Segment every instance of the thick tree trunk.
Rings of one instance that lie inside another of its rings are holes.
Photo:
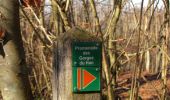
[[[0,90],[2,93],[3,99],[6,100],[31,100],[31,93],[28,80],[27,72],[28,70],[25,63],[25,57],[24,50],[20,33],[19,13],[19,8],[18,1],[16,0],[0,0],[0,12],[4,17],[4,19],[1,18],[0,21],[0,27],[7,31],[6,32],[5,37],[11,39],[5,44],[4,45],[4,50],[6,55],[4,59],[1,55],[0,58]],[[4,40],[4,41],[5,42],[7,39]]]
[[[169,24],[170,20],[169,16],[170,17],[169,11],[170,9],[169,0],[165,0],[164,4],[166,11],[164,15],[164,22],[162,26],[161,25],[161,29],[159,33],[160,37],[159,38],[160,47],[161,57],[160,55],[161,59],[160,57],[161,61],[160,59],[161,63],[161,69],[162,67],[161,72],[162,72],[161,75],[162,75],[161,77],[163,81],[162,95],[161,99],[163,100],[167,100],[167,76],[168,60],[166,54],[168,54],[168,41],[169,37],[168,33],[169,35],[169,30],[168,30],[170,25]]]

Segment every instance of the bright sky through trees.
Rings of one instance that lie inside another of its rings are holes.
[[[139,6],[141,5],[142,0],[132,0],[134,4],[134,5]],[[158,7],[161,8],[163,7],[163,3],[162,0],[156,0],[156,2],[159,1]],[[144,6],[147,6],[149,0],[144,0]],[[131,0],[129,0],[129,1],[130,1]]]

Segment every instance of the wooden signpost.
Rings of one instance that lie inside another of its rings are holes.
[[[99,40],[95,38],[92,35],[85,31],[79,28],[74,28],[65,33],[63,33],[57,40],[54,44],[54,54],[53,65],[54,69],[53,76],[53,83],[52,81],[53,87],[53,100],[101,100],[101,48],[101,42],[96,42]]]

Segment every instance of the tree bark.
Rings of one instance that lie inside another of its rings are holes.
[[[115,86],[112,88],[114,89],[109,91],[111,92],[113,91],[113,94],[110,94],[110,96],[108,96],[108,100],[115,100],[115,95],[114,91],[115,93],[116,79],[116,68],[117,70],[116,63],[116,42],[114,43],[113,44],[112,40],[116,40],[116,35],[115,30],[116,32],[116,26],[120,16],[121,12],[122,0],[115,0],[114,3],[113,11],[114,11],[111,20],[110,18],[110,23],[109,23],[107,31],[108,31],[108,50],[109,48],[108,53],[110,61],[110,72],[112,69],[113,74],[112,72],[113,76],[112,74],[113,79],[108,79],[111,80],[107,82],[109,86],[110,85],[111,87],[110,81],[112,81],[112,85]],[[107,34],[107,33],[105,34],[106,36]]]
[[[0,58],[0,90],[2,93],[3,99],[6,100],[32,100],[31,90],[30,87],[28,79],[28,70],[25,61],[25,55],[23,46],[20,32],[19,13],[19,5],[17,0],[0,0],[0,13],[6,18],[4,19],[0,19],[0,27],[6,30],[5,37],[4,41],[10,40],[8,42],[4,43],[4,50],[6,55],[4,59],[1,55]]]
[[[161,69],[162,67],[161,72],[162,72],[161,76],[162,75],[161,77],[163,81],[162,95],[161,99],[163,100],[167,100],[167,74],[168,60],[165,53],[169,54],[168,53],[168,39],[169,29],[168,31],[170,24],[169,26],[170,20],[169,16],[170,18],[169,9],[170,11],[169,0],[165,0],[164,2],[165,10],[166,11],[164,15],[164,22],[162,26],[161,27],[159,35],[160,33],[159,41],[160,45],[161,49],[160,47],[161,51],[160,49],[161,55],[161,61],[160,59],[161,63]]]

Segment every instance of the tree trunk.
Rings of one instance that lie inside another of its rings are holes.
[[[0,90],[2,93],[3,99],[6,100],[32,100],[31,96],[31,92],[29,83],[28,79],[28,75],[27,71],[28,71],[25,61],[25,55],[23,46],[20,32],[19,13],[19,5],[17,0],[0,0],[0,12],[4,17],[4,19],[1,18],[0,21],[0,27],[7,31],[5,32],[4,45],[5,57],[4,59],[1,55],[0,58]],[[5,41],[10,40],[7,42]]]
[[[147,50],[149,47],[149,40],[150,42],[149,37],[150,34],[148,33],[152,32],[150,30],[150,25],[151,27],[150,20],[151,22],[152,18],[151,15],[152,17],[151,11],[152,13],[152,9],[153,3],[151,6],[152,1],[150,0],[148,1],[147,10],[148,8],[148,13],[146,15],[145,21],[146,19],[145,24],[145,29],[147,37],[146,41],[145,42],[145,47]],[[151,71],[150,70],[150,51],[148,50],[145,52],[145,64],[146,62],[145,67],[147,72]],[[150,17],[151,19],[149,19]]]
[[[162,95],[161,99],[163,100],[167,100],[167,97],[166,99],[167,95],[167,72],[168,60],[166,56],[167,53],[168,55],[168,37],[169,31],[168,33],[169,29],[168,31],[169,25],[169,21],[170,23],[169,18],[170,20],[169,15],[170,17],[169,12],[170,7],[169,4],[169,0],[165,0],[164,4],[166,11],[164,15],[164,22],[162,26],[161,27],[160,34],[159,32],[160,36],[159,38],[160,46],[161,51],[160,49],[161,55],[161,67],[162,77],[161,77],[163,81]]]
[[[113,44],[112,40],[116,40],[116,26],[120,16],[122,4],[122,0],[115,0],[114,3],[113,11],[114,10],[112,17],[108,26],[108,30],[107,30],[109,34],[108,39],[109,37],[108,42],[108,50],[109,48],[108,53],[110,61],[110,72],[112,69],[113,74],[112,72],[113,76],[112,75],[113,80],[111,79],[109,80],[112,80],[112,85],[114,86],[113,89],[113,95],[110,95],[108,98],[108,100],[115,100],[115,95],[114,91],[115,93],[116,79],[116,70],[117,68],[116,63],[116,58],[117,60],[116,55],[116,42],[114,43]],[[109,86],[110,84],[111,86],[110,81],[107,82]]]

